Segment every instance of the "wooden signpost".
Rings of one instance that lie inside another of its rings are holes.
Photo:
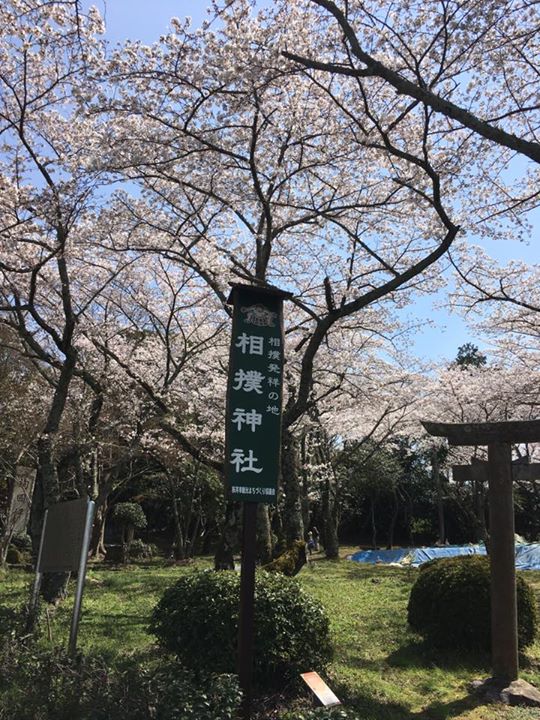
[[[238,670],[240,686],[243,692],[243,717],[248,720],[251,714],[253,659],[255,569],[256,561],[256,524],[258,503],[276,503],[280,463],[283,361],[284,357],[284,343],[282,309],[283,302],[290,294],[275,288],[234,284],[228,302],[233,305],[233,320],[228,381],[226,423],[225,475],[228,497],[244,502],[238,649]]]
[[[540,442],[540,421],[518,421],[510,422],[455,424],[422,422],[428,434],[447,438],[450,445],[488,445],[487,471],[489,491],[491,593],[491,631],[493,682],[503,687],[517,680],[519,671],[518,659],[517,608],[515,565],[513,492],[512,473],[511,444]]]

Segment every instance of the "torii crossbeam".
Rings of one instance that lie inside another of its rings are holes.
[[[515,562],[513,490],[512,483],[511,444],[540,442],[540,420],[504,422],[452,424],[429,422],[421,422],[430,435],[447,438],[450,445],[487,445],[488,449],[491,591],[491,626],[493,679],[502,685],[517,680],[519,671],[518,658],[517,608]]]

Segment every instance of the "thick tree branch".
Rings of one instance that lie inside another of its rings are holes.
[[[540,164],[540,144],[516,136],[481,119],[467,110],[441,97],[427,88],[410,81],[374,58],[362,49],[355,32],[344,14],[332,0],[310,0],[325,9],[336,19],[354,56],[364,64],[364,68],[349,67],[334,63],[326,64],[286,51],[282,51],[285,57],[307,68],[327,71],[332,73],[358,77],[375,76],[384,80],[394,87],[398,93],[414,98],[449,118],[454,120],[490,141],[513,150]]]

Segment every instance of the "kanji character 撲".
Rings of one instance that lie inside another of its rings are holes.
[[[234,390],[242,390],[246,392],[250,392],[252,391],[258,394],[262,394],[262,383],[265,377],[261,372],[251,370],[245,371],[241,369],[236,371],[234,378],[235,385],[233,387]]]

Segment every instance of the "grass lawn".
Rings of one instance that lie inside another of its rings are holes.
[[[469,681],[489,676],[489,658],[441,654],[426,649],[418,637],[407,630],[406,609],[410,589],[418,570],[362,565],[344,560],[332,562],[320,558],[302,570],[298,578],[308,592],[321,600],[329,613],[336,656],[328,671],[329,683],[347,707],[354,707],[360,720],[442,720],[448,718],[463,720],[531,720],[540,718],[539,710],[478,705],[468,694]],[[127,654],[144,652],[154,641],[145,631],[151,610],[163,592],[185,569],[152,563],[118,570],[98,566],[89,568],[78,644],[85,652],[105,652],[113,663]],[[19,570],[10,570],[0,575],[0,625],[6,625],[13,611],[26,600],[33,575]],[[72,592],[68,601],[48,615],[52,644],[66,645],[73,597]],[[540,688],[540,638],[520,659],[522,677]],[[540,572],[526,572],[525,577],[533,585],[540,600]],[[45,623],[40,643],[46,646],[51,644]],[[197,565],[210,565],[209,559],[197,561]]]

